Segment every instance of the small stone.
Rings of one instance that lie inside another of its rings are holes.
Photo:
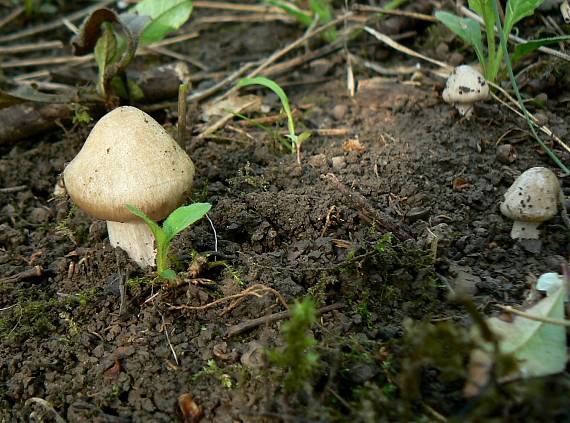
[[[461,295],[462,294],[470,296],[473,296],[477,294],[478,290],[477,284],[481,282],[481,278],[466,271],[462,270],[458,270],[456,276],[453,280],[453,287],[457,294]]]
[[[544,113],[539,111],[540,112],[536,112],[535,115],[534,115],[537,121],[537,125],[542,126],[548,124],[549,120],[548,116]]]
[[[308,164],[312,167],[317,168],[321,168],[327,166],[327,160],[326,155],[321,153],[322,154],[317,154],[312,156],[307,159]]]
[[[342,169],[346,167],[346,160],[344,156],[336,156],[331,159],[332,163],[332,167],[336,170],[338,170]]]
[[[31,223],[34,223],[39,224],[44,223],[48,221],[50,216],[50,211],[48,208],[42,207],[37,207],[32,209],[29,215],[29,219]]]
[[[511,164],[516,160],[517,156],[516,151],[511,144],[502,144],[497,147],[496,152],[496,157],[499,162],[506,164]]]
[[[339,121],[345,118],[346,115],[348,111],[348,106],[344,104],[339,104],[335,106],[334,106],[332,110],[332,115],[335,120]]]
[[[264,367],[265,363],[265,346],[260,342],[255,340],[248,343],[246,351],[242,355],[240,360],[243,365],[250,368],[257,369]]]
[[[410,209],[406,215],[406,217],[409,221],[410,222],[414,222],[418,220],[424,219],[428,216],[429,216],[430,209],[429,208],[421,207],[414,207]]]
[[[453,52],[449,57],[449,61],[451,65],[456,66],[460,65],[463,63],[464,63],[465,58],[464,55],[458,52]]]
[[[440,43],[439,43],[435,50],[437,57],[442,58],[447,58],[447,57],[449,53],[449,47],[447,43],[443,42],[442,42]]]

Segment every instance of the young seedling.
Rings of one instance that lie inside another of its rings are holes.
[[[147,45],[161,40],[170,33],[176,30],[188,20],[192,11],[192,0],[144,0],[139,2],[127,12],[119,15],[110,9],[103,8],[97,9],[90,14],[81,27],[80,31],[72,41],[75,55],[81,55],[93,52],[99,71],[97,87],[98,94],[105,99],[113,92],[121,97],[129,99],[140,99],[143,95],[142,90],[132,81],[126,79],[125,70],[134,57],[138,44]]]
[[[268,352],[269,361],[281,368],[285,372],[284,385],[285,389],[289,394],[305,387],[309,382],[312,375],[318,366],[319,361],[319,357],[314,348],[317,342],[308,332],[317,321],[314,303],[311,299],[307,298],[300,303],[297,302],[293,307],[290,320],[284,324],[282,329],[285,345],[283,349],[272,350]]]
[[[158,275],[166,279],[174,279],[176,275],[175,271],[171,269],[168,254],[170,243],[176,235],[206,215],[212,205],[208,203],[196,203],[191,205],[179,207],[168,216],[161,227],[154,221],[147,216],[143,211],[132,205],[124,205],[131,213],[140,218],[146,223],[152,232],[155,238],[157,250],[156,262]]]
[[[300,164],[300,151],[302,143],[308,139],[312,134],[306,130],[299,135],[297,135],[295,129],[295,124],[288,97],[282,88],[277,83],[270,79],[263,77],[255,77],[253,78],[245,78],[239,81],[237,88],[254,85],[261,85],[273,91],[278,97],[287,116],[288,126],[288,133],[287,137],[291,142],[290,149],[291,153],[296,153],[299,166]]]
[[[310,0],[309,2],[310,12],[299,8],[294,4],[292,2],[280,0],[264,0],[268,3],[281,9],[293,17],[299,22],[305,26],[310,28],[318,22],[325,24],[331,21],[333,17],[330,0]],[[322,38],[327,42],[333,42],[339,37],[334,27],[323,33]]]

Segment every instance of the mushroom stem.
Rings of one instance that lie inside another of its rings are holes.
[[[466,119],[470,118],[473,112],[474,107],[473,104],[464,104],[458,103],[454,105],[457,109],[460,115],[465,117]]]
[[[511,232],[511,239],[538,239],[539,235],[538,226],[543,222],[532,222],[518,221],[514,221],[513,226]]]
[[[123,223],[121,222],[107,221],[107,227],[110,244],[114,247],[118,247],[124,250],[128,254],[130,258],[143,268],[148,266],[153,267],[155,264],[156,251],[154,247],[154,236],[148,226],[145,222],[131,222]]]

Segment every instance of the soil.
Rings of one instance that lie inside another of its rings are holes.
[[[517,306],[525,303],[539,274],[558,271],[568,258],[568,231],[559,215],[541,226],[541,245],[524,245],[509,238],[512,222],[501,214],[498,206],[505,191],[522,171],[534,166],[546,166],[562,176],[527,134],[525,122],[493,100],[477,106],[473,119],[463,119],[439,97],[444,83],[425,69],[414,76],[380,77],[363,67],[354,67],[359,89],[352,98],[346,87],[346,65],[341,51],[278,78],[300,112],[298,126],[316,133],[302,145],[301,165],[276,142],[268,131],[233,123],[208,140],[198,140],[200,106],[192,106],[193,135],[184,143],[197,167],[192,200],[213,203],[209,216],[176,237],[171,250],[179,276],[174,283],[164,283],[130,262],[124,253],[109,246],[104,223],[91,218],[54,190],[65,165],[77,154],[92,125],[74,125],[24,141],[4,151],[0,161],[0,187],[23,187],[0,195],[0,369],[0,422],[56,421],[56,413],[68,422],[143,422],[200,421],[189,409],[198,406],[207,422],[316,421],[570,421],[569,378],[567,373],[508,384],[489,383],[473,399],[462,396],[471,344],[467,333],[475,314],[498,315],[494,303]],[[237,63],[265,57],[303,34],[299,24],[257,22],[203,26],[199,37],[175,48],[209,64],[213,70],[235,68]],[[320,365],[293,393],[283,387],[287,372],[265,358],[264,351],[284,345],[282,320],[265,323],[234,335],[235,325],[285,310],[274,290],[289,304],[310,294],[317,308],[337,303],[332,311],[323,313],[311,330]],[[532,107],[563,140],[570,131],[564,86],[541,74],[530,82],[549,98],[542,109]],[[350,46],[351,51],[380,61],[387,67],[415,65],[413,61],[361,34]],[[406,44],[435,58],[442,52],[435,31],[409,24],[418,34]],[[198,310],[192,309],[242,292],[258,283],[273,290]],[[174,134],[174,110],[152,114]],[[275,97],[262,90],[253,90],[274,113],[280,109]],[[43,274],[15,280],[7,278],[41,265]],[[346,128],[342,136],[319,136],[317,129]],[[547,139],[563,162],[570,163],[570,155]],[[141,58],[136,66],[154,66],[153,58]],[[564,193],[570,194],[569,178],[560,178]],[[450,291],[461,292],[461,302],[450,301]],[[396,221],[398,232],[386,229],[386,222]],[[462,44],[449,38],[445,42],[453,49]],[[197,8],[194,17],[208,14]]]

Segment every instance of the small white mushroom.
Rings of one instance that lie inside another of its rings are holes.
[[[552,171],[543,167],[534,167],[521,174],[514,182],[504,195],[504,201],[500,204],[500,209],[503,215],[514,220],[511,236],[514,239],[539,239],[538,226],[556,215],[559,198],[560,185],[558,179]]]
[[[489,86],[484,77],[476,70],[470,66],[466,65],[462,65],[455,68],[447,79],[446,86],[442,94],[443,100],[448,103],[455,105],[461,115],[467,118],[471,116],[473,109],[473,105],[477,102],[489,98]]]
[[[95,125],[81,150],[65,169],[63,174],[66,190],[77,206],[92,216],[106,221],[111,245],[125,250],[133,260],[141,266],[153,266],[155,260],[154,237],[147,225],[125,208],[125,204],[135,205],[153,220],[162,220],[183,202],[186,193],[190,190],[195,170],[191,159],[165,130],[150,116],[137,108],[126,106],[117,108],[106,115]]]

